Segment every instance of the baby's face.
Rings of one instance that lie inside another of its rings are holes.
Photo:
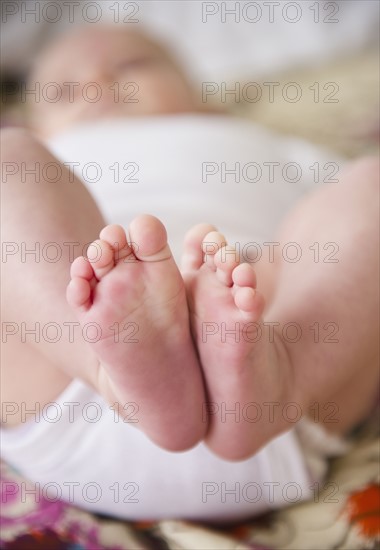
[[[188,112],[196,110],[193,92],[185,77],[166,51],[160,46],[139,33],[113,27],[83,28],[53,44],[40,59],[28,85],[28,90],[38,82],[41,90],[40,102],[29,97],[31,125],[35,131],[45,137],[61,131],[79,122],[108,117],[126,117],[169,113]]]

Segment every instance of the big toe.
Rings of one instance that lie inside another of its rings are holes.
[[[145,214],[137,217],[132,221],[129,227],[130,244],[132,247],[135,255],[139,260],[150,261],[161,261],[171,258],[171,252],[167,242],[167,233],[165,228],[161,221],[152,215]]]

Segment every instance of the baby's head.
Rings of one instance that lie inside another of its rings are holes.
[[[63,36],[44,51],[37,60],[28,85],[29,90],[38,83],[41,93],[38,101],[28,98],[28,110],[30,125],[37,134],[46,137],[59,132],[79,122],[108,117],[125,117],[198,111],[193,91],[186,77],[175,61],[162,46],[138,32],[115,26],[99,26],[83,27]]]

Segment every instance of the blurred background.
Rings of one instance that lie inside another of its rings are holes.
[[[202,83],[216,83],[219,90],[222,81],[227,89],[254,82],[265,92],[258,101],[236,100],[232,94],[214,96],[212,101],[224,103],[230,111],[282,132],[300,136],[329,147],[346,156],[353,156],[377,150],[379,141],[379,2],[375,0],[340,0],[333,2],[325,0],[289,2],[285,0],[273,1],[207,2],[188,0],[130,2],[109,0],[93,2],[82,0],[51,1],[47,0],[1,0],[1,65],[2,103],[1,126],[24,124],[22,106],[17,103],[17,94],[10,93],[12,84],[25,80],[37,52],[59,33],[78,25],[104,23],[127,25],[148,31],[170,47],[184,65],[201,94]],[[289,82],[294,82],[304,91],[297,102],[285,101],[281,92]],[[277,95],[274,100],[269,97],[268,83],[275,83]]]

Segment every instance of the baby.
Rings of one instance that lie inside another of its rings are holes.
[[[75,127],[91,128],[95,121],[128,120],[132,129],[137,118],[166,117],[167,123],[182,114],[202,116],[211,121],[216,115],[202,103],[173,58],[158,44],[139,33],[112,27],[95,26],[83,29],[57,40],[39,59],[30,83],[45,87],[53,82],[64,92],[57,102],[29,100],[30,131],[11,129],[3,131],[1,139],[4,174],[2,185],[4,201],[3,232],[6,255],[3,265],[4,291],[2,311],[7,333],[3,359],[3,413],[4,456],[33,480],[101,480],[105,470],[123,470],[116,480],[138,479],[141,488],[149,470],[156,471],[155,479],[172,474],[174,491],[184,491],[184,478],[195,471],[204,484],[230,480],[274,482],[262,465],[271,460],[276,475],[283,468],[286,481],[309,484],[301,446],[293,429],[298,412],[310,419],[306,437],[313,440],[314,428],[333,448],[341,443],[337,437],[346,434],[366,417],[375,403],[378,379],[378,161],[368,157],[347,166],[337,185],[325,185],[299,202],[282,223],[271,258],[255,263],[242,260],[240,251],[213,224],[201,223],[186,232],[180,270],[173,258],[163,223],[153,215],[141,214],[130,222],[127,233],[120,225],[106,225],[97,205],[86,187],[63,164],[60,179],[52,181],[44,170],[38,182],[28,170],[32,166],[46,167],[60,162],[33,136],[46,141]],[[25,411],[34,410],[27,424],[40,422],[36,404],[77,402],[71,389],[80,382],[83,402],[100,403],[108,412],[97,425],[67,420],[60,435],[45,441],[41,429],[27,449],[14,443],[17,430],[25,429]],[[267,501],[254,509],[252,498],[234,512],[209,504],[198,496],[190,505],[164,506],[172,497],[151,485],[146,507],[138,513],[105,503],[94,510],[132,517],[160,517],[162,513],[188,517],[238,517],[284,504],[284,500]],[[69,330],[53,342],[47,338],[16,340],[13,336],[22,324],[45,326],[53,321],[61,327],[81,325],[84,338],[74,338]],[[60,243],[63,254],[57,261],[27,262],[8,243],[22,243],[28,252],[37,243]],[[43,462],[37,447],[62,446],[61,437],[71,449],[67,464]],[[336,243],[337,258],[330,262],[317,259],[312,246]],[[284,260],[281,244],[296,243],[304,253],[302,262]],[[67,244],[76,242],[86,252],[74,260]],[[303,338],[287,337],[284,326],[300,329]],[[219,195],[202,206],[212,212],[219,207]],[[228,217],[237,224],[242,214],[231,209]],[[170,206],[172,218],[186,214]],[[135,198],[123,189],[126,204]],[[84,442],[97,455],[89,458]],[[135,420],[131,420],[131,404],[135,404]],[[70,501],[89,506],[76,497]],[[209,496],[216,487],[207,485]],[[19,166],[27,167],[22,178]]]

